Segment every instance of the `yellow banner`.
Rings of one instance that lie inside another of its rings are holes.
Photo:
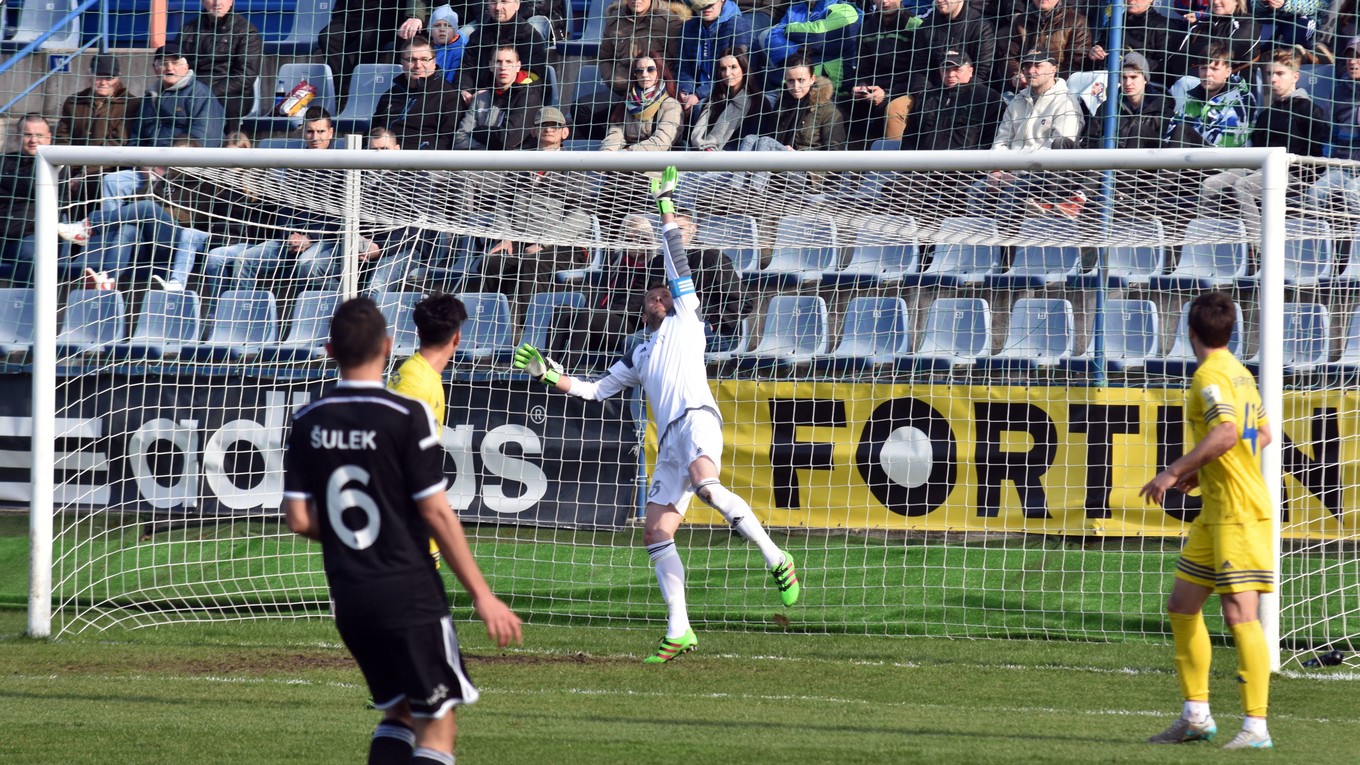
[[[1201,500],[1172,491],[1164,508],[1146,506],[1138,497],[1140,487],[1185,450],[1182,389],[1027,387],[723,381],[712,384],[724,421],[723,481],[751,504],[762,520],[774,526],[959,531],[1029,532],[1066,535],[1179,535],[1197,513]],[[1356,538],[1360,524],[1360,391],[1290,392],[1285,398],[1283,459],[1285,468],[1284,536],[1300,538]],[[716,512],[695,500],[686,517],[697,523],[723,523]],[[656,434],[648,428],[648,465],[655,463]],[[1280,419],[1273,419],[1277,439]]]

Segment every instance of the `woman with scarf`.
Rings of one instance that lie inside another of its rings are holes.
[[[634,59],[631,84],[624,103],[616,108],[612,116],[610,129],[600,147],[602,151],[667,151],[672,148],[679,133],[683,113],[679,101],[675,99],[676,88],[674,79],[663,58],[658,54],[652,52]]]
[[[736,143],[755,127],[755,118],[759,114],[762,94],[754,87],[748,59],[744,51],[725,50],[717,60],[715,82],[710,99],[706,102],[691,128],[689,143],[692,148],[705,151],[713,151],[735,148]]]

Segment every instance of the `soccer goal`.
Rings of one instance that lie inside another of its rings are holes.
[[[1354,259],[1358,210],[1343,164],[1305,164],[1277,150],[970,152],[468,153],[45,147],[40,153],[36,285],[7,290],[5,310],[31,317],[31,336],[8,355],[0,417],[32,459],[32,475],[0,483],[3,499],[32,507],[30,630],[35,636],[189,621],[323,616],[329,611],[318,549],[279,524],[282,443],[289,413],[334,381],[323,351],[330,311],[346,296],[370,294],[390,317],[397,361],[416,347],[410,307],[430,289],[458,293],[470,310],[462,346],[445,377],[449,409],[442,433],[452,502],[495,589],[532,622],[628,625],[660,621],[664,614],[636,524],[657,439],[636,392],[599,405],[550,394],[507,365],[521,341],[543,347],[576,375],[602,374],[638,329],[634,298],[656,281],[657,224],[646,195],[646,174],[675,163],[684,173],[677,201],[709,327],[708,372],[726,424],[722,476],[798,558],[805,602],[784,611],[757,556],[708,507],[693,503],[678,541],[687,562],[692,618],[709,629],[1081,640],[1168,640],[1162,609],[1176,555],[1199,498],[1172,493],[1164,509],[1143,505],[1137,490],[1184,449],[1183,396],[1194,368],[1184,325],[1188,300],[1208,288],[1230,291],[1242,314],[1232,348],[1254,370],[1279,437],[1262,456],[1279,523],[1280,593],[1266,603],[1267,630],[1285,663],[1337,648],[1351,657],[1360,633],[1358,391],[1360,262]],[[95,200],[59,196],[65,172],[84,166],[137,168]]]

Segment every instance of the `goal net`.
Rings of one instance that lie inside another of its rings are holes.
[[[22,284],[5,291],[5,311],[36,318],[37,335],[10,351],[0,408],[16,451],[34,451],[34,494],[16,460],[3,499],[35,505],[35,565],[50,573],[50,591],[35,590],[35,608],[49,607],[54,634],[185,621],[323,616],[329,608],[319,549],[280,525],[281,455],[290,412],[335,381],[323,351],[330,311],[347,295],[372,295],[390,319],[396,364],[417,347],[410,308],[430,290],[458,293],[470,311],[461,348],[444,376],[449,406],[442,433],[450,493],[493,588],[532,623],[658,624],[665,614],[637,524],[657,440],[638,392],[598,404],[555,394],[509,368],[511,349],[525,341],[544,348],[576,376],[601,376],[638,335],[640,294],[662,280],[647,172],[681,165],[678,205],[709,333],[706,363],[725,426],[722,476],[798,561],[805,601],[785,611],[758,554],[705,505],[692,503],[678,539],[687,567],[691,617],[709,628],[956,637],[1167,640],[1163,601],[1198,497],[1171,493],[1164,509],[1143,504],[1137,490],[1185,449],[1184,394],[1195,365],[1184,327],[1187,302],[1209,288],[1229,291],[1242,312],[1232,348],[1258,374],[1277,436],[1264,461],[1281,506],[1279,640],[1286,662],[1336,648],[1351,656],[1360,632],[1355,438],[1360,341],[1354,186],[1318,194],[1318,178],[1355,167],[1291,161],[1268,151],[632,154],[490,154],[272,150],[42,150],[54,163],[138,168],[107,176],[100,200],[42,208],[51,263],[35,291]]]

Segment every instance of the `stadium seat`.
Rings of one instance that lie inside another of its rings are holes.
[[[738,276],[759,271],[760,253],[758,224],[753,217],[741,215],[705,215],[696,220],[695,246],[720,249],[731,261]]]
[[[848,264],[840,271],[828,271],[821,276],[824,285],[860,288],[887,286],[900,282],[904,275],[917,271],[919,264],[919,250],[915,220],[909,217],[873,215],[856,221],[855,243],[852,248]]]
[[[1322,108],[1325,120],[1330,120],[1333,107],[1332,95],[1336,81],[1336,69],[1334,64],[1305,64],[1300,67],[1300,76],[1297,87],[1306,90],[1312,103]]]
[[[897,371],[904,374],[949,371],[955,368],[972,366],[975,359],[991,351],[991,311],[987,301],[979,298],[942,298],[934,300],[927,312],[924,335],[920,346],[915,352],[902,354],[897,361]]]
[[[1152,290],[1205,290],[1230,286],[1237,280],[1246,276],[1248,263],[1245,224],[1239,220],[1212,219],[1200,218],[1191,221],[1187,226],[1179,260],[1172,272],[1163,276],[1154,276],[1148,281]]]
[[[603,271],[605,260],[605,251],[603,244],[599,220],[597,216],[591,214],[592,239],[597,245],[591,248],[591,257],[589,262],[585,267],[576,269],[568,269],[557,271],[554,276],[555,282],[559,284],[580,284],[593,278]]]
[[[193,291],[174,292],[159,290],[150,290],[145,293],[132,336],[125,342],[115,343],[106,349],[107,358],[117,361],[157,361],[167,357],[177,356],[183,346],[197,343],[201,335],[201,309],[199,296]]]
[[[840,252],[835,221],[825,215],[789,215],[781,218],[777,225],[774,245],[768,265],[758,271],[745,273],[744,278],[762,289],[783,290],[814,285],[820,283],[823,273],[839,268]]]
[[[1014,257],[1009,268],[1003,272],[986,275],[983,280],[985,287],[993,289],[1038,289],[1050,284],[1064,283],[1068,278],[1079,274],[1081,267],[1081,247],[1074,243],[1082,240],[1076,226],[1070,221],[1059,218],[1030,218],[1022,221],[1017,238],[1020,243],[1015,247]]]
[[[1323,288],[1336,288],[1353,289],[1360,285],[1360,226],[1350,232],[1349,253],[1342,271],[1334,276],[1321,279],[1318,285]],[[1339,259],[1334,249],[1333,256],[1334,260]]]
[[[561,308],[584,308],[586,303],[584,293],[570,291],[540,292],[533,295],[526,311],[520,343],[527,343],[541,349],[551,348],[551,332],[555,315]]]
[[[412,311],[414,305],[424,297],[423,292],[384,292],[378,294],[374,299],[387,321],[389,332],[393,338],[392,356],[396,359],[408,356],[417,350],[419,342]]]
[[[181,348],[180,361],[211,364],[238,361],[257,355],[265,346],[278,342],[278,312],[275,297],[271,292],[260,290],[227,290],[219,296],[210,326],[208,337],[204,343],[187,345]]]
[[[312,361],[326,358],[325,344],[329,339],[329,322],[340,302],[340,292],[328,290],[307,290],[298,294],[294,302],[293,315],[289,324],[288,334],[281,343],[262,349],[259,359],[262,363],[280,363]]]
[[[1123,372],[1142,367],[1146,360],[1157,354],[1159,338],[1159,313],[1153,301],[1143,300],[1113,299],[1106,302],[1102,335],[1106,371]],[[1090,376],[1095,370],[1094,341],[1083,355],[1063,360],[1059,366],[1070,374],[1077,376]]]
[[[607,88],[602,80],[598,64],[590,63],[579,66],[575,81],[567,91],[566,99],[562,105],[562,110],[569,115],[574,107],[582,101],[593,100],[593,95],[597,92]]]
[[[706,336],[705,359],[706,363],[720,363],[731,359],[749,349],[751,332],[751,318],[742,318],[737,325],[737,331],[733,333],[718,333],[707,331]]]
[[[336,118],[336,134],[340,135],[351,132],[366,133],[379,99],[391,89],[395,80],[403,71],[399,64],[383,64],[361,63],[354,68],[349,85],[349,90],[344,109]]]
[[[828,353],[828,316],[825,302],[820,296],[773,296],[766,307],[759,344],[749,352],[736,354],[734,358],[740,370],[780,370],[795,365],[811,362],[814,357]]]
[[[1108,248],[1106,269],[1108,286],[1112,288],[1147,287],[1151,278],[1161,273],[1165,263],[1165,238],[1163,224],[1159,218],[1152,217],[1143,219],[1116,221],[1117,241],[1121,243],[1112,245]],[[1070,276],[1067,281],[1068,289],[1093,290],[1099,288],[1099,275],[1094,268],[1091,272]]]
[[[903,275],[902,285],[906,287],[956,287],[968,284],[980,284],[987,275],[994,271],[1000,260],[999,232],[996,221],[984,218],[961,217],[942,220],[936,232],[932,258],[923,272]]]
[[[115,290],[76,289],[68,292],[56,340],[56,354],[58,358],[99,351],[124,338],[126,331],[126,309],[122,293]]]
[[[508,297],[501,293],[466,293],[457,295],[467,309],[468,319],[461,325],[462,339],[453,359],[459,364],[495,363],[509,362],[514,349],[512,342],[512,315]]]
[[[329,66],[323,63],[289,63],[280,65],[274,81],[274,91],[260,94],[261,109],[263,113],[244,121],[250,129],[281,129],[301,124],[301,115],[293,117],[273,116],[273,109],[276,102],[304,79],[318,90],[310,105],[323,107],[332,115],[336,115],[336,98],[332,74]]]
[[[11,363],[22,363],[32,346],[34,330],[34,290],[27,288],[0,288],[0,350]]]
[[[556,68],[551,65],[547,65],[545,69],[545,76],[543,85],[546,89],[547,97],[543,105],[556,107],[560,105],[560,86],[559,79]]]
[[[1360,307],[1356,307],[1351,312],[1342,341],[1339,357],[1335,362],[1324,363],[1316,370],[1325,374],[1339,376],[1353,381],[1360,372]]]
[[[255,142],[255,148],[264,149],[304,149],[306,145],[304,140],[300,138],[284,137],[270,137],[261,139]]]
[[[270,41],[266,38],[263,47],[264,54],[282,56],[311,54],[316,46],[319,34],[329,23],[334,0],[296,0],[290,32],[282,39]],[[264,30],[260,20],[256,20],[257,28]],[[279,13],[275,10],[267,12],[271,15]]]
[[[840,341],[831,353],[813,358],[814,369],[820,373],[835,375],[858,373],[875,366],[894,363],[899,355],[911,351],[910,325],[907,304],[901,297],[856,297],[847,305]]]
[[[557,45],[558,52],[564,57],[577,56],[593,60],[597,58],[604,31],[606,11],[612,0],[590,0],[584,23],[584,28],[580,37],[576,39],[559,41]]]
[[[602,143],[602,140],[592,139],[569,139],[562,142],[562,150],[567,151],[598,151]]]
[[[17,50],[36,40],[44,34],[55,28],[64,17],[79,6],[78,0],[23,0],[19,5],[19,17],[14,34],[2,42],[5,50]],[[61,28],[39,46],[39,50],[60,49],[77,49],[81,46],[80,18],[78,17]],[[97,7],[93,13],[99,13]]]
[[[877,139],[870,146],[870,151],[897,151],[901,150],[901,139]]]
[[[1072,355],[1074,340],[1074,318],[1071,304],[1068,300],[1027,298],[1016,300],[1011,309],[1007,334],[1002,348],[996,355],[979,357],[975,363],[978,368],[990,372],[1009,372],[1055,366]]]
[[[450,293],[460,292],[468,278],[479,273],[481,255],[486,247],[485,240],[471,235],[457,236],[441,235],[436,241],[433,253],[428,262],[416,264],[408,271],[407,282]],[[482,212],[470,215],[468,226],[473,229],[491,230],[495,225],[495,212]]]
[[[1330,314],[1326,306],[1318,303],[1287,303],[1284,307],[1283,347],[1282,352],[1285,373],[1306,372],[1328,363],[1330,354]]]
[[[1292,286],[1315,286],[1331,276],[1333,260],[1332,232],[1329,222],[1321,220],[1286,219],[1285,224],[1285,257],[1284,264],[1285,284]]]
[[[1191,346],[1188,334],[1188,316],[1191,302],[1187,301],[1182,307],[1176,329],[1176,334],[1171,348],[1166,356],[1148,359],[1144,366],[1148,375],[1159,375],[1175,377],[1187,377],[1192,375],[1198,365]],[[1235,317],[1234,330],[1229,340],[1228,349],[1241,360],[1244,345],[1242,335],[1243,315],[1240,305],[1235,305]]]

